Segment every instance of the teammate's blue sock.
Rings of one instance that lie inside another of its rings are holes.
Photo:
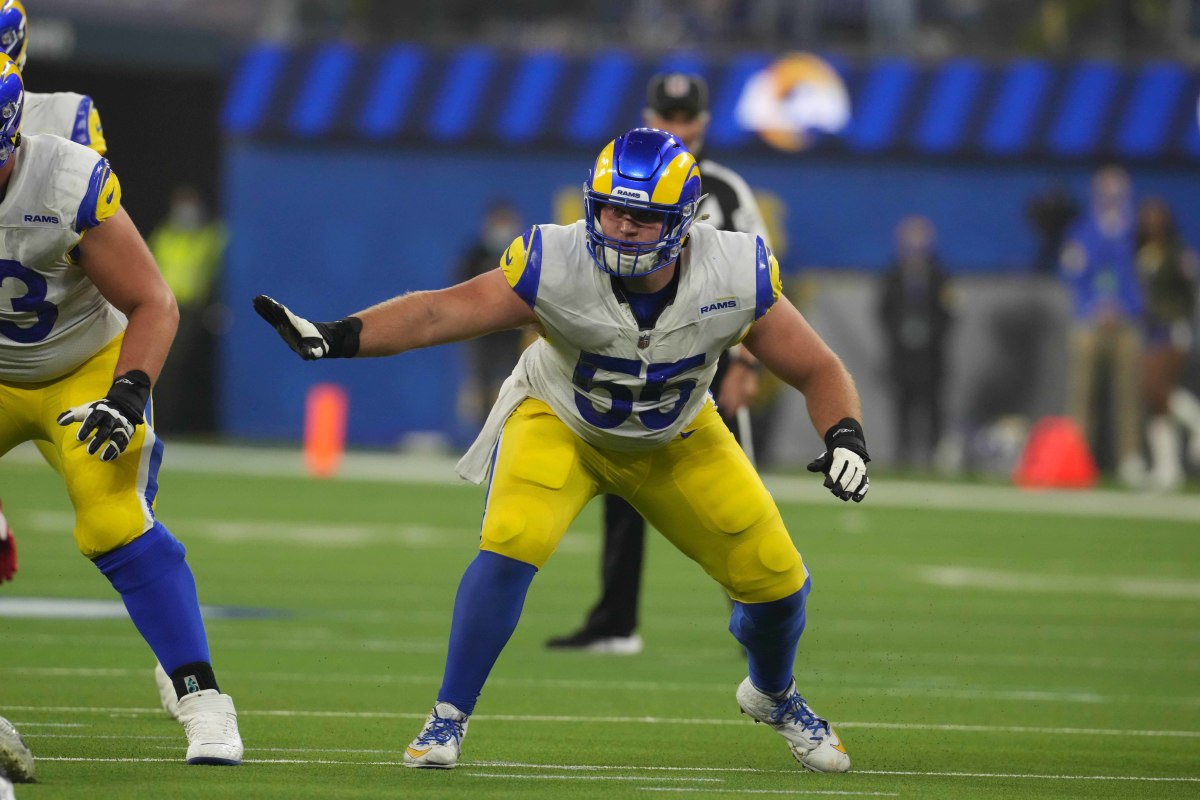
[[[210,662],[208,644],[200,610],[194,578],[185,559],[185,547],[157,521],[150,530],[131,542],[93,561],[121,595],[131,619],[168,675],[183,665]]]
[[[471,714],[490,671],[516,627],[528,589],[537,570],[533,565],[488,551],[480,551],[465,571],[456,594],[446,667],[438,701],[451,703],[464,713]]]
[[[805,602],[810,589],[810,580],[806,580],[801,589],[793,594],[772,602],[747,604],[735,601],[728,629],[747,651],[750,680],[757,689],[770,694],[777,694],[786,690],[792,678],[797,645],[806,623]]]

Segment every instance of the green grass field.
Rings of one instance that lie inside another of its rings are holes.
[[[777,735],[739,715],[733,694],[746,666],[726,627],[727,606],[715,584],[656,536],[650,541],[643,607],[644,654],[632,657],[548,653],[541,643],[576,626],[596,593],[599,519],[596,503],[585,511],[532,588],[521,624],[494,671],[474,716],[460,767],[452,772],[406,770],[400,756],[436,696],[457,578],[474,553],[483,490],[454,481],[442,461],[410,469],[434,480],[334,480],[249,474],[252,458],[230,451],[208,453],[230,465],[196,471],[172,462],[169,448],[158,508],[160,518],[186,543],[205,605],[262,610],[207,622],[218,676],[238,705],[247,763],[236,769],[186,767],[182,730],[158,710],[151,655],[126,618],[108,614],[117,595],[74,547],[66,493],[50,470],[28,458],[0,461],[0,493],[21,546],[18,581],[0,588],[0,712],[21,728],[38,758],[39,784],[16,787],[19,800],[62,798],[557,798],[748,797],[788,795],[936,798],[1197,797],[1200,793],[1200,496],[1159,500],[1122,493],[1035,497],[997,488],[876,481],[862,506],[838,504],[807,477],[783,477],[770,483],[815,579],[796,675],[803,695],[840,728],[855,770],[839,777],[804,773]],[[100,600],[47,618],[31,599]]]

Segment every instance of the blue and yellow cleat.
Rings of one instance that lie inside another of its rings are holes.
[[[774,697],[757,689],[748,677],[737,687],[736,698],[742,711],[758,722],[767,724],[786,739],[795,758],[809,771],[843,773],[849,771],[851,764],[850,759],[839,737],[826,720],[817,716],[798,693],[793,679],[781,697]]]
[[[468,716],[450,703],[439,702],[432,709],[421,732],[406,748],[404,759],[405,766],[412,768],[430,768],[451,769],[456,766],[460,755],[462,741],[467,733]]]

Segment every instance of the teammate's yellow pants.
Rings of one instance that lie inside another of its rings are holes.
[[[64,477],[75,512],[74,537],[81,552],[92,559],[134,540],[154,524],[153,508],[158,488],[157,476],[164,448],[148,421],[138,426],[126,451],[114,461],[106,463],[86,452],[86,443],[76,441],[79,423],[64,427],[57,424],[58,415],[69,408],[103,398],[111,386],[123,336],[119,336],[73,371],[52,381],[37,383],[11,383],[0,381],[0,456],[21,442],[32,440],[51,452],[47,458]],[[11,502],[15,507],[20,498],[12,498]]]

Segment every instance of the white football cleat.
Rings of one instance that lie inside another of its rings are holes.
[[[1,774],[0,775],[0,800],[15,800],[13,785],[10,781]]]
[[[827,721],[817,716],[797,692],[794,679],[789,685],[782,698],[777,699],[757,689],[747,677],[738,687],[736,697],[741,710],[756,721],[767,724],[786,739],[795,758],[808,770],[818,772],[848,772],[851,765],[850,759],[838,736]]]
[[[243,746],[238,730],[237,714],[231,697],[214,689],[207,689],[187,695],[178,701],[178,719],[183,725],[189,744],[186,757],[188,764],[197,764],[233,766],[242,764]]]
[[[25,783],[34,782],[35,778],[34,758],[30,750],[17,730],[7,719],[0,717],[0,777],[6,777],[10,781],[16,783]]]
[[[467,731],[468,716],[450,703],[439,702],[432,709],[421,732],[406,748],[404,759],[405,766],[412,768],[432,768],[451,769],[456,766],[461,750],[461,745]]]
[[[179,702],[176,690],[171,679],[165,672],[161,664],[156,662],[154,673],[161,704],[166,714],[175,720],[179,720]]]

